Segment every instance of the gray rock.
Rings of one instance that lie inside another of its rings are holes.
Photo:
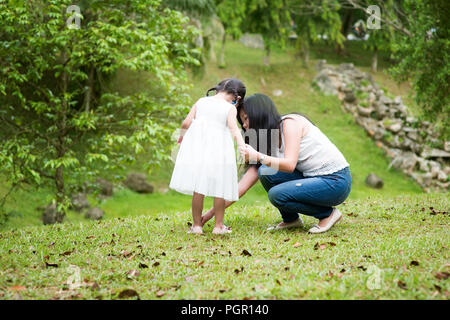
[[[373,173],[370,173],[366,178],[365,182],[369,187],[379,189],[383,187],[384,183],[382,179],[377,176]]]
[[[351,71],[355,70],[354,65],[353,63],[343,63],[338,66],[338,70],[342,72],[345,71]]]
[[[105,213],[104,212],[104,211],[99,208],[90,208],[85,214],[85,218],[93,220],[101,220]]]
[[[90,204],[85,193],[78,193],[72,196],[72,207],[74,211],[79,212],[87,208],[90,208]]]
[[[393,103],[399,105],[403,104],[401,96],[396,96],[394,99]]]
[[[445,141],[444,144],[444,149],[446,152],[450,152],[450,141]]]
[[[392,99],[391,99],[388,97],[383,95],[383,96],[380,97],[380,102],[386,105],[390,105],[392,103]]]
[[[408,172],[412,172],[418,161],[418,157],[412,152],[404,152],[394,158],[391,162],[389,166],[389,167],[393,166],[395,168],[405,170]]]
[[[357,111],[359,115],[366,117],[369,117],[374,110],[375,109],[368,107],[370,108],[366,108],[358,105],[357,107]]]
[[[401,122],[397,122],[392,124],[391,124],[386,127],[388,130],[394,133],[398,133],[402,128],[402,124]]]
[[[325,68],[326,66],[326,62],[328,62],[324,59],[320,59],[322,60],[317,60],[319,61],[315,64],[317,65],[315,66],[318,71],[319,71]]]
[[[272,91],[273,96],[281,96],[283,93],[283,91],[279,89],[275,89],[277,90],[273,90],[273,93]]]
[[[422,158],[418,158],[419,168],[420,170],[424,172],[428,172],[429,170],[429,161],[426,160]]]
[[[448,177],[446,173],[443,171],[441,170],[438,172],[437,179],[442,182],[446,182]]]
[[[64,220],[64,215],[58,212],[56,204],[49,204],[45,209],[43,213],[42,218],[44,225],[51,224],[60,223]]]
[[[245,33],[240,39],[240,41],[243,45],[247,47],[260,49],[264,49],[264,40],[261,34],[255,34]]]
[[[105,196],[112,196],[113,194],[113,184],[109,181],[105,179],[99,178],[96,180],[96,184],[100,187],[100,193]]]
[[[346,92],[344,97],[344,101],[348,103],[353,103],[357,100],[356,97],[353,92]]]
[[[124,183],[128,188],[139,193],[153,193],[154,187],[150,184],[148,183],[146,179],[146,175],[142,173],[130,173],[127,177]]]
[[[450,153],[443,150],[437,149],[433,149],[425,148],[421,156],[424,158],[450,158]]]
[[[316,84],[325,95],[337,95],[338,93],[337,89],[335,85],[331,79],[328,74],[328,69],[324,69],[318,73],[313,82]]]

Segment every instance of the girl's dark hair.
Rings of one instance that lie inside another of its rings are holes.
[[[241,98],[237,103],[237,108],[242,107],[244,99],[246,92],[246,88],[244,84],[239,80],[234,78],[229,78],[221,81],[218,85],[214,87],[209,89],[206,93],[206,96],[208,96],[210,91],[223,92],[230,93],[228,94],[233,94],[236,99],[239,95]]]
[[[252,95],[245,99],[244,104],[237,107],[237,120],[243,129],[243,124],[240,115],[240,110],[243,108],[248,117],[249,123],[249,128],[256,130],[257,136],[257,146],[253,145],[254,141],[249,141],[253,148],[258,151],[265,152],[270,156],[272,156],[272,147],[271,143],[273,134],[275,139],[278,139],[278,133],[280,128],[280,124],[282,120],[280,114],[279,114],[273,101],[266,95],[257,93]],[[263,143],[267,146],[267,150],[259,150],[261,145],[260,138],[265,138],[267,140]],[[307,116],[300,113],[295,112],[289,114],[297,114],[302,116],[312,123]],[[266,129],[267,133],[259,131]],[[279,129],[275,131],[271,131],[274,129]]]

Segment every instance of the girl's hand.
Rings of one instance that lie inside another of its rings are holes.
[[[182,144],[181,143],[183,139],[183,137],[184,136],[180,135],[177,141],[178,144]]]
[[[244,146],[246,147],[244,155],[245,157],[246,162],[248,161],[252,161],[257,162],[259,157],[259,152],[258,152],[251,146],[247,144]]]

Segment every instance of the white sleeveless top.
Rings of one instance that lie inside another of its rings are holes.
[[[308,127],[308,133],[301,139],[297,165],[296,169],[303,173],[304,177],[330,174],[350,166],[342,154],[337,148],[320,130],[304,117],[296,114],[282,116],[282,120],[288,117],[293,118],[296,116],[305,119]],[[280,124],[281,140],[282,140],[280,149],[277,152],[279,158],[284,158],[284,148],[283,121]]]

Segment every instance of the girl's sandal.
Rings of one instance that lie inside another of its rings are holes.
[[[200,226],[194,226],[192,227],[188,230],[189,235],[190,234],[203,234],[202,227]]]
[[[219,234],[219,235],[232,233],[231,227],[224,226],[221,228],[214,227],[213,231],[211,232],[214,234]]]

